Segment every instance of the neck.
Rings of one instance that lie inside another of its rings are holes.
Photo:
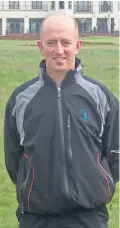
[[[52,72],[48,70],[47,71],[47,75],[48,73],[49,77],[53,79],[57,85],[58,86],[60,86],[66,75],[68,71],[58,72]]]

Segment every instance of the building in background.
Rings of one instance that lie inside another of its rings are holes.
[[[119,28],[119,24],[118,23],[119,19],[120,3],[119,1],[66,1],[57,1],[59,0],[53,1],[0,1],[0,35],[15,34],[21,34],[26,33],[39,34],[41,24],[43,19],[48,15],[53,12],[59,11],[62,12],[66,12],[74,16],[77,21],[79,27],[80,33],[114,33],[118,32]]]

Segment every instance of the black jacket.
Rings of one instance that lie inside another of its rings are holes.
[[[8,172],[12,181],[16,184],[17,198],[21,212],[27,211],[33,213],[45,214],[60,213],[76,208],[94,208],[108,203],[111,199],[115,191],[115,184],[118,180],[119,167],[118,158],[118,101],[114,96],[105,86],[94,80],[82,75],[82,68],[80,60],[76,59],[76,67],[75,71],[69,71],[62,83],[61,88],[56,86],[55,82],[48,76],[45,70],[45,61],[41,61],[41,72],[39,76],[20,86],[13,92],[6,106],[4,134],[5,162]]]

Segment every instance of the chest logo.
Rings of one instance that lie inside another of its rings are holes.
[[[89,114],[87,109],[84,108],[80,110],[80,118],[86,121],[89,119]]]

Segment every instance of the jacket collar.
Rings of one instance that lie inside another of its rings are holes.
[[[62,86],[63,88],[69,86],[71,84],[76,82],[76,81],[75,77],[79,75],[79,77],[82,73],[82,69],[83,67],[80,59],[76,58],[75,59],[75,70],[71,70],[67,73],[65,78],[64,79],[61,84],[61,88]],[[56,86],[56,84],[54,80],[47,74],[46,69],[46,62],[44,58],[40,63],[40,78],[42,77],[44,81],[44,84],[46,84],[50,86]]]

